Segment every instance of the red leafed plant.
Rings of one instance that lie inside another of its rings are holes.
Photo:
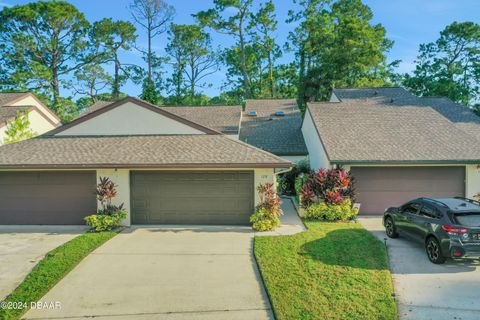
[[[263,208],[275,215],[278,216],[280,215],[280,207],[281,201],[275,190],[273,183],[268,183],[257,186],[257,190],[260,198],[260,202],[257,206],[257,210]]]
[[[112,205],[112,200],[117,196],[116,186],[114,182],[107,177],[100,177],[99,182],[96,187],[96,192],[95,190],[96,197],[102,206],[103,210],[99,210],[99,214],[112,214],[117,212],[123,210],[123,203],[119,206]]]
[[[354,186],[354,180],[348,171],[341,169],[318,169],[320,170],[310,172],[307,176],[306,182],[302,188],[301,194],[302,206],[307,207],[318,199],[318,200],[323,199],[328,204],[337,204],[341,203],[343,199],[349,199],[353,201],[355,200],[356,192]]]

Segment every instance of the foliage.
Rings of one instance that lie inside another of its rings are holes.
[[[160,98],[160,96],[158,92],[155,87],[154,83],[147,78],[144,81],[142,88],[142,92],[140,98],[152,104],[157,104]]]
[[[405,75],[403,84],[415,94],[421,96],[444,96],[448,97],[454,101],[468,105],[472,105],[480,99],[480,25],[472,22],[462,22],[464,23],[453,22],[442,31],[439,38],[436,42],[420,45],[419,54],[416,67],[412,75]]]
[[[24,140],[29,139],[37,135],[30,127],[30,122],[28,112],[18,112],[14,120],[11,121],[7,121],[7,126],[5,132],[4,143],[7,144],[18,142]]]
[[[308,160],[303,160],[296,164],[295,164],[293,168],[289,171],[279,176],[278,182],[279,188],[281,192],[287,195],[292,195],[297,194],[296,189],[296,181],[300,174],[301,175],[310,172],[310,169]]]
[[[380,24],[372,24],[373,14],[370,8],[359,0],[316,0],[312,1],[296,0],[300,7],[297,12],[290,12],[288,22],[298,22],[298,27],[290,35],[289,47],[296,50],[299,73],[298,86],[299,101],[303,104],[310,100],[323,100],[328,99],[332,88],[340,87],[378,86],[386,84],[391,73],[391,67],[386,62],[386,53],[393,46],[393,42],[387,39],[384,27]]]
[[[96,187],[96,191],[95,192],[97,201],[101,203],[102,209],[98,213],[102,215],[112,215],[120,211],[123,211],[123,204],[117,206],[112,204],[113,199],[117,196],[117,192],[116,187],[117,187],[113,181],[107,177],[99,177],[99,182]]]
[[[254,214],[250,217],[250,221],[252,224],[252,228],[257,231],[263,231],[272,230],[276,228],[280,223],[279,217],[281,213],[280,208],[281,201],[279,195],[275,192],[273,183],[268,183],[257,186],[257,190],[260,197],[260,201],[256,208]]]
[[[60,102],[60,87],[64,77],[96,59],[90,52],[86,36],[89,29],[89,24],[82,13],[69,3],[62,1],[39,1],[11,7],[4,6],[0,13],[0,43],[2,62],[10,80],[9,86],[21,87],[29,90],[40,91],[49,97],[53,103],[52,108],[58,113],[62,113],[63,106]]]
[[[343,201],[338,204],[329,204],[325,202],[318,203],[314,203],[307,207],[305,215],[305,218],[310,219],[316,220],[331,221],[344,221],[355,220],[358,215],[358,209],[352,207],[351,200],[348,199]]]
[[[318,169],[320,170],[310,172],[307,176],[306,182],[303,186],[301,192],[301,201],[302,206],[307,207],[316,202],[323,200],[328,204],[340,204],[345,199],[355,200],[356,194],[354,183],[354,178],[348,172],[343,169]]]
[[[254,237],[254,254],[271,302],[275,318],[279,320],[302,319],[373,319],[398,320],[395,300],[392,296],[393,288],[386,249],[383,243],[357,223],[338,223],[311,221],[305,221],[307,231],[290,236]]]
[[[109,214],[98,214],[90,215],[84,218],[85,222],[91,229],[93,231],[97,232],[110,231],[120,226],[121,225],[121,221],[127,217],[127,212],[123,210],[117,210],[113,213]]]
[[[70,87],[72,87],[76,94],[79,94],[83,96],[87,96],[90,100],[92,104],[98,101],[98,96],[100,92],[108,86],[112,84],[112,78],[104,69],[101,65],[97,64],[89,64],[74,72],[75,82],[70,82]]]
[[[89,233],[81,235],[75,238],[51,251],[39,262],[16,289],[3,300],[6,302],[20,303],[27,308],[10,309],[4,308],[0,308],[0,319],[7,320],[19,319],[30,308],[31,304],[38,301],[52,288],[72,270],[87,256],[97,248],[116,235],[114,232],[106,232],[102,233]]]
[[[250,221],[252,225],[253,230],[258,231],[268,231],[276,229],[280,225],[280,221],[278,215],[274,215],[265,208],[261,208],[256,210],[256,212],[250,217]]]

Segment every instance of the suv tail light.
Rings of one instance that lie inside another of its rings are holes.
[[[456,227],[448,225],[443,225],[442,228],[444,230],[449,234],[452,235],[459,235],[466,234],[468,233],[468,229],[460,227]]]

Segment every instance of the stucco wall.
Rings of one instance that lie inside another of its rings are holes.
[[[313,169],[326,168],[330,168],[330,163],[327,156],[319,137],[308,108],[302,126],[302,131],[307,148],[309,153],[310,167]]]
[[[130,210],[131,206],[130,197],[130,169],[99,169],[97,172],[97,182],[100,177],[109,177],[117,186],[117,196],[114,202],[115,205],[119,205],[123,203],[128,212],[128,216],[123,222],[124,226],[129,226],[131,221],[130,216]],[[257,185],[268,183],[266,182],[276,183],[276,177],[273,169],[239,169],[233,168],[229,169],[209,168],[187,168],[183,169],[175,169],[161,170],[164,171],[192,171],[196,170],[207,171],[226,171],[230,170],[234,171],[239,170],[250,170],[254,171],[255,206],[259,203],[260,199],[256,191]],[[145,169],[131,169],[134,170],[147,170]],[[98,204],[98,205],[100,209],[100,204]]]
[[[28,115],[30,123],[30,129],[38,135],[40,135],[51,130],[57,127],[43,117],[36,109],[30,111]],[[7,130],[7,126],[3,126],[1,127],[0,128],[0,145],[4,145],[5,131]]]
[[[132,103],[128,102],[111,110],[61,132],[57,135],[121,135],[156,134],[205,134],[194,128]]]
[[[55,117],[52,113],[52,111],[48,110],[37,100],[32,96],[28,96],[12,104],[14,106],[35,106],[42,111],[44,115],[48,117],[51,121],[58,125],[60,123],[59,119]]]

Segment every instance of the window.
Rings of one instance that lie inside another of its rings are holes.
[[[453,214],[455,220],[457,224],[458,224],[469,227],[480,227],[480,212],[458,212]]]
[[[427,206],[424,206],[421,208],[420,215],[425,217],[430,218],[438,219],[440,215],[439,214],[437,210],[431,207]]]
[[[408,203],[402,207],[402,213],[415,214],[417,214],[419,210],[420,206],[418,203]]]

